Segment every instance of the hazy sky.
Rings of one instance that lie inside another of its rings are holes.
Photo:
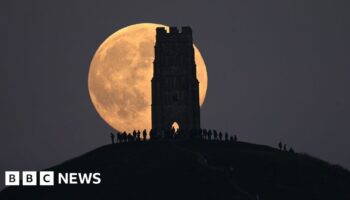
[[[187,25],[192,27],[196,44],[206,61],[209,81],[206,101],[201,111],[202,127],[235,132],[241,140],[275,146],[281,140],[294,148],[298,152],[305,152],[330,162],[350,168],[350,36],[350,7],[348,1],[260,1],[190,1],[186,0],[158,1],[89,1],[85,0],[73,1],[0,1],[0,42],[1,46],[0,73],[0,187],[4,184],[4,170],[37,170],[54,165],[110,142],[109,133],[112,129],[99,117],[90,100],[87,88],[87,80],[89,65],[94,53],[103,40],[118,29],[134,23],[149,22],[180,26]]]

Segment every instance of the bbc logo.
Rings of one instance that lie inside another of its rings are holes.
[[[23,171],[21,177],[19,171],[6,171],[5,174],[5,185],[8,186],[19,186],[21,181],[19,180],[22,180],[22,185],[25,186],[33,186],[38,185],[37,180],[38,182],[37,172],[35,171]],[[40,171],[39,174],[39,185],[44,186],[53,186],[54,184],[54,172],[52,171]]]

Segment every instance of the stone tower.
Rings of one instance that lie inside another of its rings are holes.
[[[156,31],[155,58],[154,63],[154,72],[152,82],[152,129],[157,134],[171,129],[172,125],[176,122],[182,131],[187,132],[201,129],[200,128],[200,116],[199,93],[199,83],[196,76],[196,67],[194,55],[194,51],[192,37],[192,31],[190,27],[182,27],[181,33],[176,27],[171,27],[169,33],[163,28],[158,27]]]

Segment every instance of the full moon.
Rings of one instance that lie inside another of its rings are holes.
[[[154,47],[157,27],[164,27],[168,30],[168,26],[150,23],[142,23],[128,26],[117,31],[111,35],[100,45],[91,61],[88,78],[88,89],[93,104],[102,119],[117,131],[122,131],[131,132],[135,130],[151,129],[151,81],[153,73]],[[204,102],[208,83],[206,66],[204,61],[198,48],[194,44],[195,54],[195,60],[197,68],[197,78],[199,82],[200,104],[202,106]]]

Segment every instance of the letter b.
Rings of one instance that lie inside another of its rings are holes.
[[[23,183],[24,186],[30,186],[37,185],[37,176],[36,171],[23,171],[22,175]]]
[[[19,171],[5,171],[5,186],[14,186],[19,185],[19,180],[20,176]]]

